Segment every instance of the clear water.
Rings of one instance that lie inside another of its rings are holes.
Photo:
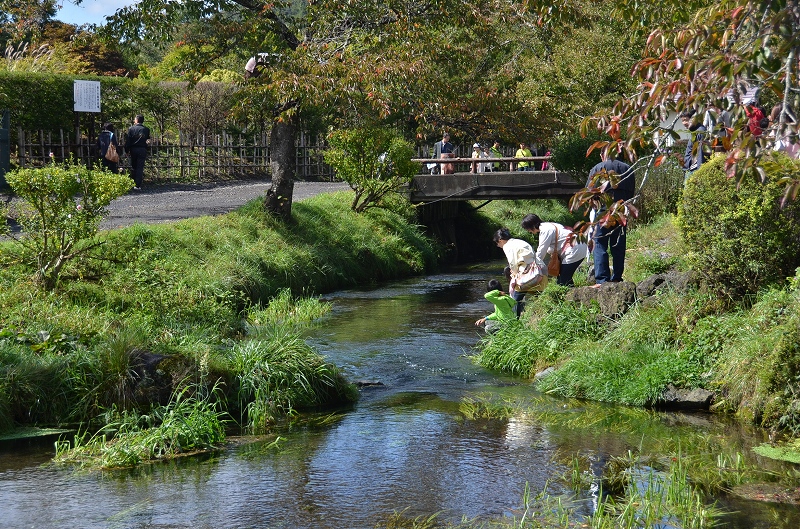
[[[519,511],[526,481],[535,492],[566,468],[555,455],[578,453],[588,457],[597,473],[609,457],[650,446],[664,447],[665,438],[687,443],[684,449],[741,451],[753,459],[748,447],[763,440],[763,434],[707,415],[671,414],[554,399],[535,394],[529,382],[488,371],[473,364],[468,357],[483,332],[473,324],[492,307],[483,298],[486,281],[501,270],[499,265],[395,283],[376,290],[339,292],[326,297],[335,306],[332,314],[310,332],[309,341],[352,380],[381,383],[363,388],[360,401],[351,408],[317,415],[301,421],[270,436],[247,438],[218,453],[121,471],[80,473],[40,466],[53,456],[50,445],[0,447],[0,528],[370,528],[400,510],[409,518],[439,512],[442,520],[510,516]],[[720,506],[737,513],[726,517],[722,526],[742,528],[799,527],[799,508],[720,497]],[[532,408],[508,421],[467,421],[458,410],[462,398],[489,395],[530,400]],[[757,460],[777,473],[792,469]],[[550,484],[552,494],[567,492],[562,486]],[[577,499],[589,510],[592,496]]]

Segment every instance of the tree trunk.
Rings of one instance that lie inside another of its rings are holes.
[[[292,201],[294,178],[296,170],[296,152],[295,141],[296,131],[295,116],[283,116],[283,118],[274,122],[270,134],[270,165],[272,180],[271,185],[264,198],[264,208],[271,214],[286,220],[290,219]]]

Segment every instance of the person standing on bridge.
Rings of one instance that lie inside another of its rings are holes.
[[[504,157],[501,149],[499,141],[495,141],[490,149],[490,157],[495,158],[502,158]],[[492,162],[492,171],[499,171],[501,167],[500,162]]]
[[[452,143],[450,143],[450,137],[449,133],[445,132],[443,134],[442,140],[434,144],[434,148],[433,159],[451,158],[454,157],[454,153],[455,149]],[[441,174],[454,174],[454,168],[453,164],[449,163],[447,164],[439,164],[439,169],[437,172]]]
[[[137,115],[134,120],[134,124],[128,130],[126,145],[126,151],[130,154],[131,162],[131,175],[135,184],[134,190],[140,190],[143,184],[143,176],[146,158],[148,153],[147,149],[150,139],[150,129],[143,125],[144,119],[143,115]]]
[[[528,146],[525,142],[521,142],[519,148],[515,154],[515,158],[525,158],[533,156]],[[516,171],[530,171],[534,169],[530,161],[522,161],[517,162]]]
[[[588,244],[577,241],[571,229],[561,224],[552,222],[543,222],[536,214],[528,214],[522,219],[521,227],[530,233],[539,235],[539,242],[536,252],[537,257],[544,261],[549,252],[551,260],[558,258],[561,264],[557,278],[557,285],[574,286],[573,278],[574,274],[588,254]]]

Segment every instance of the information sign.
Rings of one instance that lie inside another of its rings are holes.
[[[94,81],[74,80],[74,112],[94,112],[99,113],[101,106],[101,95],[100,97],[101,83],[98,81]]]

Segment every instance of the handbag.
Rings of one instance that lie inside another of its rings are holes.
[[[526,266],[526,268],[515,277],[513,281],[514,291],[526,292],[540,284],[544,279],[546,277],[543,268],[535,261]]]
[[[560,274],[561,262],[560,256],[557,252],[553,252],[551,256],[547,266],[547,270],[548,276],[552,277],[556,277]]]
[[[564,251],[568,244],[569,237],[565,242],[559,253],[556,248],[558,241],[558,230],[556,227],[556,234],[554,246],[554,250],[551,255],[550,259],[547,266],[547,272],[549,277],[556,277],[560,274],[561,264],[561,259],[560,254]]]
[[[104,158],[109,161],[113,163],[118,163],[120,159],[119,155],[115,146],[112,141],[113,137],[113,132],[109,137],[109,145]]]

